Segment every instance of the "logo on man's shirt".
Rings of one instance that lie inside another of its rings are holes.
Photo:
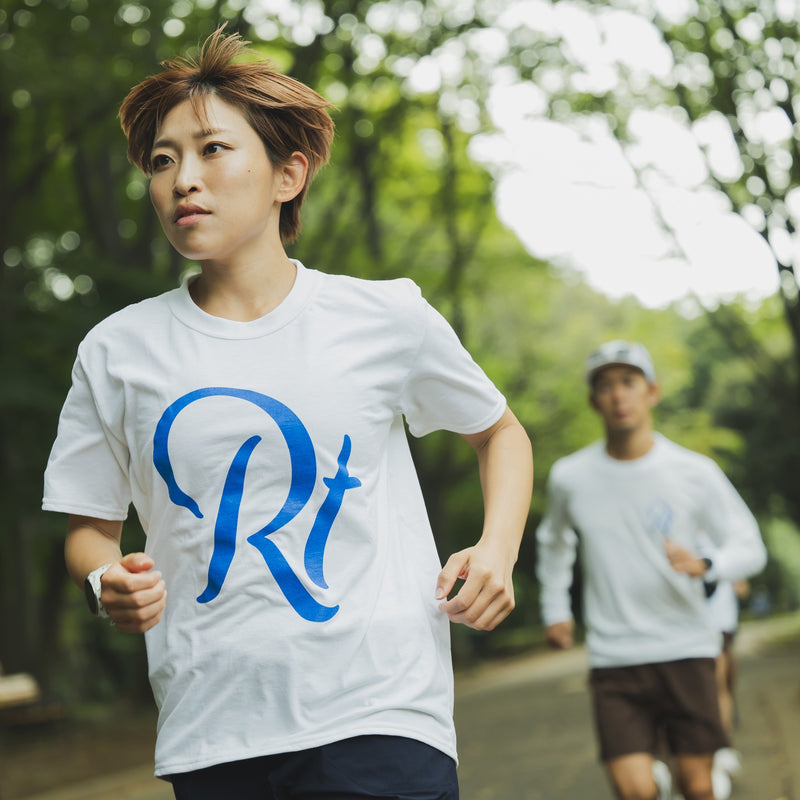
[[[155,467],[165,482],[172,502],[187,509],[199,519],[204,517],[196,501],[178,486],[169,454],[168,444],[171,428],[179,414],[191,404],[210,397],[231,397],[245,400],[266,412],[277,425],[288,447],[290,458],[291,482],[286,500],[271,520],[263,527],[247,537],[247,541],[261,553],[273,577],[287,600],[299,615],[308,621],[325,622],[337,613],[339,606],[326,606],[315,599],[270,536],[294,519],[307,505],[314,489],[317,471],[315,451],[310,436],[299,418],[285,405],[272,397],[249,390],[221,387],[210,387],[189,392],[171,404],[163,413],[156,427],[153,442],[153,459]],[[213,552],[209,563],[207,586],[197,599],[198,603],[208,603],[220,594],[235,553],[241,501],[249,460],[262,437],[255,435],[248,438],[235,453],[225,479],[215,524]],[[333,523],[340,509],[346,490],[361,486],[361,480],[350,475],[347,466],[351,451],[350,437],[345,435],[338,459],[338,468],[335,476],[322,478],[328,491],[306,541],[304,552],[305,577],[322,589],[328,588],[323,571],[324,552]]]
[[[669,537],[674,517],[674,513],[672,508],[666,501],[658,500],[650,504],[646,511],[646,518],[647,526],[650,532],[659,538],[665,538]]]

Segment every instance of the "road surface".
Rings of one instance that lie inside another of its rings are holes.
[[[459,736],[461,800],[612,800],[601,766],[597,763],[586,683],[586,657],[581,648],[566,652],[537,654],[498,665],[485,666],[457,678],[456,721]],[[733,794],[734,800],[800,800],[800,614],[744,626],[736,643],[740,667],[738,696],[740,725],[735,744],[742,754],[744,768]],[[140,768],[29,797],[24,800],[172,800],[170,786],[153,778],[150,764]]]

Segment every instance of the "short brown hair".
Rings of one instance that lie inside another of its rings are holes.
[[[148,176],[152,174],[151,153],[157,128],[170,110],[185,100],[191,101],[200,117],[204,117],[203,100],[212,94],[239,108],[264,143],[270,162],[277,166],[287,163],[293,153],[299,151],[309,160],[309,170],[305,185],[294,199],[283,203],[280,215],[280,235],[283,242],[292,243],[300,232],[300,209],[311,180],[329,158],[334,126],[327,109],[334,108],[331,104],[304,84],[277,71],[271,62],[263,58],[233,64],[234,59],[253,52],[239,34],[224,34],[224,25],[207,38],[196,58],[176,58],[163,62],[163,72],[152,75],[134,87],[122,103],[119,114],[122,127],[128,141],[128,158]]]

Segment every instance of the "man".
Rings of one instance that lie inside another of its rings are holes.
[[[558,461],[550,472],[548,511],[537,532],[539,553],[537,571],[548,641],[555,647],[571,646],[573,625],[569,595],[577,543],[580,538],[591,689],[601,757],[617,797],[623,800],[653,800],[663,796],[654,776],[655,756],[662,734],[674,757],[677,779],[686,800],[714,800],[711,777],[713,753],[728,743],[720,718],[715,681],[715,659],[720,652],[721,638],[705,610],[704,582],[741,579],[762,569],[767,556],[754,518],[718,466],[708,458],[686,450],[653,431],[652,410],[660,397],[654,366],[644,345],[612,340],[590,355],[585,368],[591,404],[603,421],[606,439]],[[697,544],[702,532],[715,549],[700,556]]]

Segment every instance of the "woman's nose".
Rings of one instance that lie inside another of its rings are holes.
[[[199,190],[201,184],[199,173],[198,166],[193,159],[183,159],[175,173],[175,179],[173,188],[176,195],[181,196],[185,196]]]

